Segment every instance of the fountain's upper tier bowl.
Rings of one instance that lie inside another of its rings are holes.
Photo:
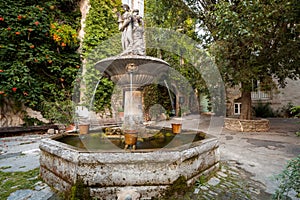
[[[146,56],[132,55],[128,55],[126,56],[119,56],[111,57],[104,59],[100,61],[95,64],[95,68],[103,73],[105,73],[112,77],[124,74],[130,74],[128,73],[132,72],[135,74],[144,75],[146,76],[157,77],[157,75],[161,75],[166,73],[168,71],[169,65],[168,63],[160,59],[154,57]]]

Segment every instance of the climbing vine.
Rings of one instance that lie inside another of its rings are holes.
[[[72,97],[73,82],[80,67],[80,56],[76,51],[79,46],[79,41],[77,38],[77,31],[79,30],[81,14],[80,15],[78,0],[48,0],[44,1],[26,0],[6,0],[0,2],[0,33],[1,37],[0,46],[0,101],[6,98],[16,102],[20,102],[34,109],[43,111],[42,103],[60,101],[64,101]]]
[[[115,35],[119,33],[117,21],[117,17],[116,13],[120,12],[121,6],[121,0],[112,1],[108,0],[90,0],[90,9],[86,19],[85,37],[83,43],[83,57],[87,60],[85,77],[84,78],[86,89],[85,96],[85,100],[89,102],[94,92],[94,86],[98,85],[94,98],[93,105],[93,110],[97,112],[101,112],[110,109],[111,96],[113,91],[114,85],[112,81],[102,75],[99,71],[94,68],[95,63],[103,58],[118,54],[120,49],[120,37],[115,37]],[[100,80],[99,84],[96,83]],[[115,39],[110,39],[113,37]]]

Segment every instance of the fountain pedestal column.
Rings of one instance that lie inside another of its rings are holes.
[[[124,125],[130,125],[128,126],[140,124],[143,122],[142,100],[142,92],[137,90],[138,91],[125,91],[124,106],[124,119],[125,117],[124,123],[130,123]]]

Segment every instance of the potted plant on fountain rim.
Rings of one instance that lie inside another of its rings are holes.
[[[77,108],[76,113],[78,116],[78,126],[79,134],[87,134],[89,133],[90,125],[90,116],[89,112],[86,108],[82,107],[81,109],[85,111],[84,112],[80,114],[79,112],[78,114],[78,110]],[[88,114],[85,112],[88,111]]]
[[[85,121],[80,121],[78,125],[79,133],[80,134],[88,134],[89,132],[90,125],[87,120],[83,120]]]

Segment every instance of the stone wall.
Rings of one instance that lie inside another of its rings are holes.
[[[300,89],[300,80],[294,80],[288,79],[286,80],[287,84],[285,88],[280,88],[275,92],[273,94],[271,102],[271,105],[274,110],[278,110],[287,105],[290,103],[295,106],[298,105],[299,107],[300,103],[300,92],[299,87]]]
[[[24,106],[24,105],[16,103],[8,99],[3,99],[2,103],[0,106],[0,127],[5,127],[20,126],[25,123],[24,122],[24,117],[27,116],[33,118],[35,118],[45,123],[49,123],[49,121],[44,118],[43,117],[40,112],[38,112]]]
[[[236,87],[227,87],[226,90],[226,115],[229,116],[233,116],[234,114],[234,106],[235,100],[240,98],[241,96],[240,87],[238,86],[234,86]]]
[[[24,121],[22,120],[25,113],[24,110],[25,110],[24,106],[20,105],[18,105],[8,99],[6,99],[4,98],[1,105],[0,106],[0,127],[7,127],[14,126],[18,126],[24,123]]]
[[[233,118],[225,118],[224,122],[225,124],[225,128],[230,130],[244,132],[268,132],[270,128],[270,125],[269,120],[265,119],[253,120],[244,120]]]
[[[271,98],[269,99],[252,100],[252,104],[254,105],[258,103],[259,102],[266,103],[270,103],[271,108],[275,111],[279,111],[290,103],[295,106],[300,104],[300,90],[299,92],[300,84],[300,79],[296,80],[286,79],[286,83],[287,83],[285,88],[281,88],[273,89],[271,92]],[[230,88],[231,87],[226,87],[226,92],[227,98],[226,105],[227,109],[226,112],[227,116],[234,116],[234,104],[235,100],[241,98],[240,87],[238,86]]]

